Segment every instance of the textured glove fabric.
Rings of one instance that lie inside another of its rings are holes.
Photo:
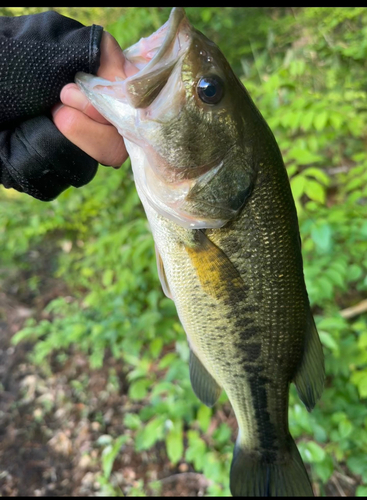
[[[74,20],[52,11],[39,14],[15,17],[0,17],[0,182],[6,187],[23,191],[41,200],[48,201],[53,199],[70,185],[78,187],[88,183],[95,175],[98,163],[74,145],[61,134],[52,122],[50,110],[59,100],[60,91],[65,84],[73,82],[76,72],[97,73],[100,60],[100,46],[103,29],[99,26],[86,27]]]

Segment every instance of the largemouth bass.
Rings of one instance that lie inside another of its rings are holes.
[[[311,483],[288,427],[288,399],[290,383],[294,382],[302,401],[310,412],[321,394],[324,381],[324,365],[322,348],[311,312],[304,280],[298,222],[287,174],[276,140],[242,84],[216,45],[191,26],[182,8],[172,9],[169,20],[156,32],[124,51],[127,62],[134,70],[126,80],[111,82],[85,74],[77,74],[76,82],[92,103],[119,131],[124,138],[131,160],[136,186],[155,240],[158,270],[164,292],[175,304],[190,345],[190,376],[193,389],[200,400],[208,406],[213,406],[224,388],[236,415],[239,429],[230,474],[230,486],[233,496],[312,496]]]

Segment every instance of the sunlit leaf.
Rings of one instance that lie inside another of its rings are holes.
[[[324,204],[326,199],[326,194],[325,189],[321,184],[316,181],[307,179],[305,183],[304,189],[305,193],[311,199],[320,203]]]
[[[166,443],[168,457],[173,464],[175,464],[182,458],[184,449],[183,442],[183,438],[182,421],[175,421],[172,427],[167,434],[165,439]]]
[[[202,404],[199,409],[197,414],[197,418],[201,429],[205,432],[206,432],[209,426],[212,412],[211,409],[206,406]]]
[[[325,459],[326,453],[324,449],[316,443],[312,441],[307,441],[309,442],[304,442],[300,443],[299,447],[302,457],[306,463],[321,462]]]
[[[317,131],[323,130],[325,126],[328,118],[328,114],[326,110],[325,110],[323,111],[322,111],[316,115],[313,121],[315,127]]]

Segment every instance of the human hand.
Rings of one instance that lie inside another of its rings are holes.
[[[0,183],[6,188],[12,188],[43,201],[51,201],[70,186],[78,188],[90,182],[96,174],[98,162],[117,167],[123,163],[127,156],[123,141],[115,129],[93,109],[73,84],[64,85],[73,81],[77,70],[96,74],[99,63],[98,74],[113,81],[117,75],[122,78],[128,75],[129,63],[125,61],[121,50],[114,38],[97,25],[84,26],[77,21],[52,11],[38,14],[14,17],[0,17],[0,29],[8,33],[3,50],[3,63],[0,67],[0,79],[2,83],[0,91]]]
[[[52,111],[54,124],[65,137],[90,156],[102,164],[119,168],[128,156],[123,139],[115,127],[108,122],[89,102],[85,95],[81,92],[75,83],[71,83],[64,86],[60,94],[61,104],[56,105]],[[102,36],[100,65],[97,75],[115,82],[115,76],[123,79],[138,71],[126,61],[122,51],[114,37],[105,31]]]

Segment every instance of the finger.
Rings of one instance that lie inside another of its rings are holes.
[[[97,122],[79,110],[68,106],[63,105],[53,112],[53,119],[56,126],[63,135],[90,156],[103,165],[110,165],[119,168],[128,156],[123,139],[117,131],[116,128],[111,125]]]
[[[97,75],[114,82],[116,77],[124,79],[139,70],[126,60],[120,47],[114,37],[107,32],[103,32],[101,47],[100,66]],[[91,104],[75,83],[71,83],[64,86],[61,92],[60,97],[61,102],[66,105],[82,111],[88,116],[97,122],[105,124],[109,123]]]
[[[105,124],[109,123],[92,105],[88,100],[86,96],[81,92],[75,83],[72,83],[65,85],[61,91],[60,98],[61,102],[66,105],[79,110],[94,120],[100,123]]]
[[[114,37],[109,32],[103,32],[101,47],[100,66],[96,75],[114,82],[116,77],[124,79],[140,71],[126,59],[119,45]]]

